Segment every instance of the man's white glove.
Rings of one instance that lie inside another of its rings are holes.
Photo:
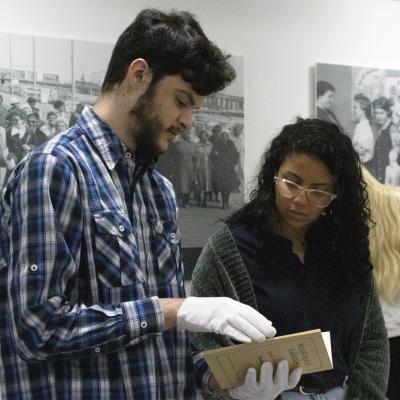
[[[301,377],[302,372],[302,368],[295,368],[289,375],[288,364],[287,360],[283,360],[278,363],[274,378],[273,375],[273,365],[269,362],[264,362],[261,367],[259,381],[257,382],[256,370],[253,367],[248,369],[243,385],[233,388],[228,391],[230,396],[234,399],[243,400],[274,400],[284,391],[292,389],[297,385]]]
[[[225,335],[241,342],[263,342],[266,337],[271,337],[275,335],[276,331],[271,322],[253,308],[227,297],[188,297],[183,303],[177,313],[177,328],[185,329],[194,332],[213,332]]]

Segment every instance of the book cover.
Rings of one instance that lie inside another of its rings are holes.
[[[303,374],[328,370],[333,368],[330,337],[330,332],[322,332],[318,329],[288,335],[271,338],[262,343],[241,344],[205,351],[203,353],[205,359],[222,389],[226,389],[237,386],[242,384],[246,375],[248,368],[253,367],[259,371],[263,362],[270,361],[275,365],[281,360],[288,360],[290,370],[300,366],[303,370]]]

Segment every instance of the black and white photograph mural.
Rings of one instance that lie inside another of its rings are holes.
[[[93,104],[98,96],[112,50],[113,44],[0,33],[0,131],[0,189],[4,185],[15,166],[28,152],[74,124],[86,104]],[[244,109],[243,86],[243,57],[232,55],[232,62],[237,72],[237,77],[231,85],[219,93],[206,97],[202,107],[196,113],[193,128],[179,137],[166,153],[160,157],[156,168],[173,183],[178,201],[180,226],[183,233],[183,251],[188,281],[195,262],[206,240],[215,229],[215,223],[243,204],[244,200]]]
[[[352,140],[353,145],[365,167],[383,184],[400,186],[400,70],[395,70],[317,63],[316,68],[316,94],[315,98],[317,118],[330,121],[338,125]]]

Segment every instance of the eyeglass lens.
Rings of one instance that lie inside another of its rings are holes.
[[[318,207],[325,207],[329,205],[332,199],[330,195],[321,191],[316,190],[312,189],[305,189],[306,192],[311,205]],[[299,195],[302,189],[301,186],[289,181],[285,180],[279,179],[278,184],[281,189],[281,194],[286,197],[293,198]]]

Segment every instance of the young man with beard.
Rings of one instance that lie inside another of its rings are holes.
[[[250,307],[226,298],[185,298],[184,277],[176,215],[176,202],[171,184],[153,168],[157,156],[166,150],[177,135],[191,127],[194,109],[200,107],[204,96],[219,90],[229,84],[235,75],[226,55],[209,41],[192,15],[185,12],[164,13],[149,9],[143,10],[119,38],[112,55],[99,98],[94,107],[86,107],[76,125],[32,152],[15,168],[1,200],[0,266],[0,399],[195,399],[194,365],[188,331],[218,332],[243,342],[260,341],[276,333],[271,322]],[[279,387],[290,380],[285,370],[278,378],[279,385],[261,381],[257,385]],[[200,356],[196,356],[197,368],[207,368]]]

